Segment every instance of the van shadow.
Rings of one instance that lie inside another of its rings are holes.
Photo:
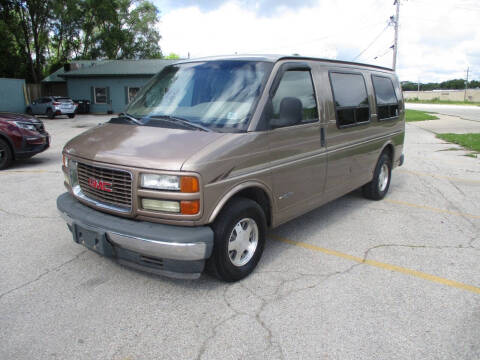
[[[260,267],[267,267],[281,256],[281,252],[287,247],[292,246],[273,239],[276,237],[284,238],[300,242],[299,237],[305,239],[305,235],[312,237],[313,233],[316,239],[322,235],[322,231],[332,227],[336,227],[340,223],[346,224],[352,212],[358,213],[362,213],[362,208],[369,206],[372,202],[364,198],[360,188],[349,193],[318,208],[304,214],[267,232],[267,240]],[[292,261],[298,261],[293,258]]]
[[[267,232],[267,239],[262,258],[259,263],[257,268],[251,276],[255,274],[255,271],[261,271],[268,268],[278,258],[288,245],[279,241],[272,240],[272,236],[279,236],[292,239],[296,239],[295,233],[299,231],[303,234],[319,233],[320,229],[324,229],[346,221],[349,215],[353,211],[360,212],[363,207],[367,206],[371,202],[363,197],[360,189],[354,191],[286,223],[274,229]],[[170,278],[144,272],[115,263],[120,267],[156,282],[195,291],[208,290],[213,290],[219,288],[224,288],[230,284],[219,280],[204,272],[199,279],[189,280]],[[292,257],[291,262],[296,262],[299,260]]]

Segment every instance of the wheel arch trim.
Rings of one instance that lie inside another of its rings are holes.
[[[242,191],[251,188],[257,188],[263,191],[267,196],[269,202],[270,210],[270,216],[271,218],[269,222],[273,220],[273,201],[271,189],[265,184],[261,182],[257,181],[246,181],[235,186],[225,193],[217,203],[215,206],[208,219],[208,223],[212,223],[229,200]]]
[[[395,146],[392,140],[390,138],[382,147],[381,151],[379,155],[379,158],[383,152],[384,153],[387,149],[391,149],[387,151],[391,151],[392,157],[392,162],[394,162],[395,158]]]

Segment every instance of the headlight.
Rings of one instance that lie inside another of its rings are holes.
[[[147,174],[142,174],[141,179],[141,185],[143,188],[147,188],[159,190],[171,190],[176,191],[180,190],[180,177],[178,176],[169,175]]]
[[[33,124],[25,122],[14,121],[14,122],[18,127],[32,131],[37,131],[36,128]]]
[[[191,176],[162,175],[157,174],[141,174],[141,187],[146,188],[158,190],[179,191],[186,193],[195,193],[199,191],[199,182],[197,177]]]

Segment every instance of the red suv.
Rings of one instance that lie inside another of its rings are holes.
[[[50,144],[50,135],[46,132],[42,121],[32,116],[22,114],[12,113],[0,112],[0,170],[6,168],[11,164],[12,160],[23,159],[31,157],[47,149]]]

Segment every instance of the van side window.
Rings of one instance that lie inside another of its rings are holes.
[[[330,78],[333,94],[336,112],[337,122],[338,127],[344,127],[351,126],[362,123],[368,122],[370,118],[370,113],[366,85],[362,74],[350,73],[330,72]]]
[[[316,100],[310,71],[304,70],[291,70],[284,73],[274,96],[272,100],[273,110],[270,122],[271,128],[276,128],[296,125],[306,123],[318,121],[318,113]]]
[[[377,114],[379,120],[387,119],[392,118],[398,116],[398,102],[393,85],[392,80],[389,78],[381,76],[372,75],[372,80],[374,88],[376,98]]]

